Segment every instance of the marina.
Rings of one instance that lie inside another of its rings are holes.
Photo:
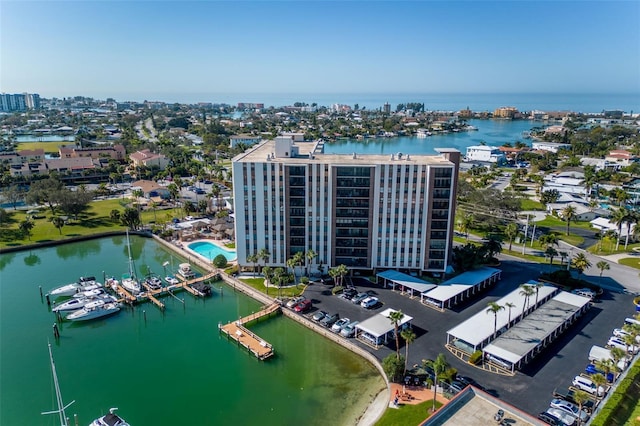
[[[333,422],[353,425],[377,392],[386,386],[376,369],[365,360],[286,317],[272,314],[269,319],[251,322],[248,328],[278,351],[265,362],[259,362],[217,330],[217,326],[258,312],[265,303],[254,300],[220,280],[211,286],[216,293],[214,298],[192,297],[177,298],[168,293],[159,299],[166,309],[149,309],[147,302],[134,302],[132,308],[126,303],[118,314],[90,321],[58,323],[61,338],[54,340],[51,329],[54,318],[43,296],[39,297],[39,286],[45,292],[60,284],[74,282],[81,274],[94,274],[102,280],[102,271],[107,277],[127,269],[126,237],[113,237],[0,255],[0,366],[2,370],[0,377],[0,424],[53,425],[57,416],[41,416],[40,412],[52,407],[51,375],[46,344],[51,339],[63,393],[76,399],[69,416],[77,415],[80,424],[87,424],[100,415],[107,416],[110,407],[118,407],[130,424],[257,424],[270,425],[295,424],[304,416],[311,425],[324,424],[324,413],[331,411]],[[152,240],[131,235],[131,252],[139,271],[160,271],[163,277],[174,272],[170,264],[190,263],[198,268],[193,258],[179,256]],[[150,410],[161,394],[171,394],[172,407],[166,410]],[[251,401],[252,410],[239,409],[259,387],[270,391]],[[136,374],[122,374],[125,367]],[[164,262],[169,263],[163,273]]]
[[[281,308],[279,303],[274,303],[257,312],[233,322],[223,325],[219,325],[220,332],[224,334],[229,338],[235,341],[245,348],[260,360],[264,360],[274,355],[274,350],[273,346],[245,327],[245,325],[251,322],[256,321],[264,317],[268,317],[272,314],[280,311]]]

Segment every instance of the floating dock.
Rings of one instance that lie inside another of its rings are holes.
[[[245,348],[260,360],[264,360],[270,357],[274,354],[273,346],[245,327],[245,325],[276,312],[280,311],[281,307],[278,303],[273,303],[260,311],[225,325],[219,325],[219,330],[229,338],[235,341]]]

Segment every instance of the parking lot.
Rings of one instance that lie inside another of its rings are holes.
[[[362,321],[387,308],[398,309],[415,318],[412,322],[417,338],[409,348],[409,366],[420,364],[422,359],[434,359],[440,353],[444,353],[450,365],[458,370],[458,374],[471,377],[491,393],[505,401],[535,416],[548,408],[554,389],[570,386],[573,377],[582,373],[589,362],[587,356],[592,345],[604,346],[611,335],[613,329],[621,326],[626,318],[634,313],[631,296],[622,294],[605,292],[592,308],[555,341],[512,378],[487,372],[463,362],[453,356],[444,346],[446,342],[446,331],[480,311],[485,311],[488,303],[496,300],[517,288],[520,284],[537,277],[540,271],[540,265],[504,260],[500,268],[503,272],[501,281],[496,285],[469,302],[447,311],[440,312],[420,304],[419,298],[412,300],[396,291],[385,289],[365,279],[354,277],[353,282],[358,291],[369,291],[380,299],[381,303],[374,309],[366,309],[340,297],[331,294],[331,285],[313,283],[305,292],[305,296],[313,301],[314,307],[307,315],[311,315],[319,309],[331,314],[338,313],[341,318]],[[358,344],[368,349],[380,360],[394,352],[393,341],[388,345],[375,350],[359,342]],[[406,349],[401,341],[401,354]]]

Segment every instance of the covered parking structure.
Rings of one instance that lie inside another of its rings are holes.
[[[426,282],[416,277],[393,270],[389,270],[376,274],[377,280],[382,279],[383,287],[392,287],[395,291],[396,286],[400,286],[401,291],[405,291],[409,292],[410,296],[413,297],[415,292],[421,294],[436,287],[436,285],[431,283]]]
[[[356,325],[355,337],[364,342],[377,348],[377,347],[388,343],[388,338],[394,334],[394,326],[390,319],[390,314],[397,311],[390,308],[373,316],[368,319],[363,321]],[[398,329],[401,330],[410,327],[413,317],[404,314],[404,315],[398,324]]]
[[[587,311],[591,306],[589,298],[561,291],[557,295],[542,305],[528,316],[501,335],[483,349],[485,359],[489,360],[513,372],[528,362],[562,333],[579,317]]]
[[[482,267],[472,271],[465,272],[440,284],[434,288],[421,294],[421,303],[436,307],[442,310],[446,308],[450,308],[497,282],[501,277],[501,270],[488,267]]]
[[[496,317],[484,309],[455,327],[447,331],[447,345],[453,345],[457,348],[469,354],[483,348],[492,340],[494,332],[494,318],[496,322],[496,328],[499,334],[524,317],[529,312],[534,310],[552,297],[559,291],[556,287],[539,283],[534,281],[523,284],[537,289],[537,304],[535,292],[531,299],[524,296],[520,287],[495,302],[506,308],[497,312]]]

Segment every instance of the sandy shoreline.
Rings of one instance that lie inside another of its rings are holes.
[[[389,403],[391,394],[389,388],[385,388],[376,395],[360,418],[356,422],[356,426],[372,426],[384,413],[389,406]]]

